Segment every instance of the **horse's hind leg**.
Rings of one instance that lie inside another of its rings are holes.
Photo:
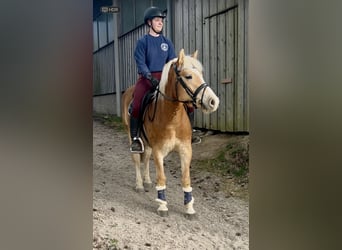
[[[163,158],[162,154],[158,152],[153,152],[155,167],[156,165],[156,175],[157,183],[156,187],[157,193],[157,198],[156,200],[159,206],[157,210],[158,214],[163,217],[168,215],[168,211],[165,193],[166,185],[166,178],[164,173]]]
[[[152,182],[150,178],[150,173],[149,169],[150,165],[150,159],[152,151],[153,150],[149,147],[146,147],[143,155],[142,160],[144,164],[143,174],[144,178],[143,186],[144,186],[145,191],[150,191],[152,187]]]
[[[132,158],[135,166],[136,174],[136,188],[135,188],[137,192],[144,192],[143,182],[142,180],[140,168],[141,157],[140,154],[132,154]]]

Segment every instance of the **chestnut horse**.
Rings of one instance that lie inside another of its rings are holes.
[[[152,186],[152,184],[149,174],[149,161],[152,153],[156,169],[156,178],[157,202],[159,206],[157,210],[159,215],[164,216],[168,214],[167,202],[165,197],[166,181],[163,162],[165,157],[172,151],[178,151],[180,158],[180,162],[182,174],[182,184],[184,195],[185,214],[191,217],[196,212],[193,208],[194,199],[192,196],[192,190],[190,176],[190,165],[192,157],[192,144],[191,146],[192,128],[184,105],[193,105],[201,110],[205,113],[210,113],[216,111],[219,105],[219,100],[211,88],[204,82],[202,65],[197,59],[197,51],[190,56],[185,56],[183,48],[177,58],[170,61],[164,66],[159,86],[154,93],[154,100],[146,109],[143,120],[143,133],[141,134],[145,147],[144,153],[132,155],[136,170],[136,191],[142,191]],[[129,133],[129,119],[128,108],[132,98],[134,85],[126,90],[122,97],[122,116],[124,124],[128,132],[130,143],[132,138]],[[140,165],[143,161],[144,169],[144,183],[141,176]]]

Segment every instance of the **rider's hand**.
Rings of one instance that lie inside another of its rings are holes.
[[[146,77],[149,81],[150,80],[151,83],[154,88],[158,86],[159,82],[160,81],[155,78],[150,74]]]

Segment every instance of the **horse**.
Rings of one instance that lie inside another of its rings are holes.
[[[216,111],[219,105],[219,99],[214,92],[203,79],[203,68],[201,63],[197,58],[198,53],[197,49],[192,55],[184,55],[184,49],[181,49],[177,58],[174,59],[165,64],[163,68],[160,82],[153,95],[154,99],[146,108],[143,117],[142,139],[145,146],[144,153],[131,154],[135,166],[136,174],[136,191],[143,191],[152,187],[149,170],[149,162],[152,154],[156,171],[156,183],[157,197],[156,201],[158,205],[157,213],[161,216],[168,216],[168,211],[165,193],[166,185],[166,180],[163,163],[164,159],[170,152],[175,151],[179,154],[182,176],[182,187],[184,194],[185,217],[192,218],[196,213],[193,207],[194,199],[192,195],[192,191],[190,175],[190,165],[192,157],[192,147],[191,143],[192,129],[186,110],[186,106],[192,105],[207,114]],[[130,144],[131,140],[129,126],[129,114],[128,109],[133,97],[134,84],[124,92],[122,96],[122,119],[128,134]],[[140,169],[141,161],[143,164],[143,170],[144,182],[142,179]]]

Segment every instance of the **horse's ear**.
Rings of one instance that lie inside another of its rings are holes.
[[[179,67],[180,66],[183,65],[184,61],[184,55],[185,57],[184,50],[185,49],[181,49],[179,53],[178,59],[177,63]]]
[[[198,50],[196,50],[191,56],[195,59],[197,59],[198,54]]]

